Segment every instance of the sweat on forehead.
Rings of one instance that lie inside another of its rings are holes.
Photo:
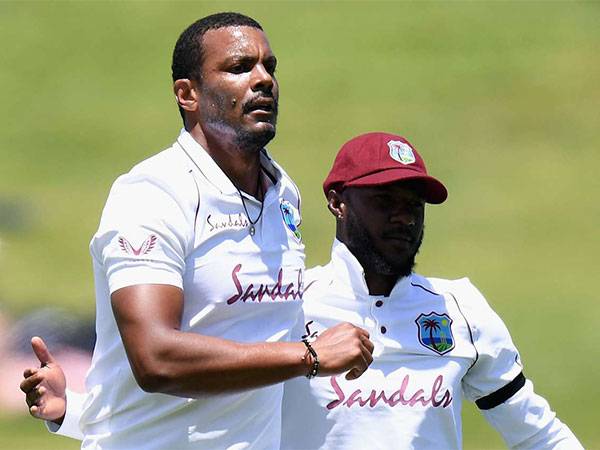
[[[203,73],[206,69],[205,67],[210,59],[215,60],[223,61],[227,59],[255,59],[261,56],[274,58],[269,43],[263,31],[255,28],[245,27],[227,27],[214,30],[209,30],[203,37],[202,47]]]

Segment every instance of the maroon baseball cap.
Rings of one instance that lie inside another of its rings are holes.
[[[323,185],[325,195],[332,189],[338,189],[353,186],[376,186],[404,180],[417,180],[423,183],[425,199],[426,203],[439,204],[445,201],[447,197],[447,190],[441,182],[427,174],[424,161],[414,148],[404,137],[382,132],[371,132],[351,139],[342,146],[335,159],[332,167]]]

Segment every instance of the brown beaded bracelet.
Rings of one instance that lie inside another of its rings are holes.
[[[319,361],[318,356],[316,352],[307,339],[302,339],[302,341],[305,345],[307,349],[306,353],[302,359],[305,360],[309,353],[313,359],[312,366],[310,370],[306,376],[309,380],[317,376],[319,369]]]

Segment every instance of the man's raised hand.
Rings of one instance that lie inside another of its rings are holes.
[[[52,421],[61,425],[66,411],[66,379],[61,367],[54,359],[41,338],[37,337],[32,337],[31,342],[33,351],[40,362],[40,367],[28,368],[24,371],[24,381],[21,382],[20,389],[26,394],[26,401],[31,415],[40,419]]]

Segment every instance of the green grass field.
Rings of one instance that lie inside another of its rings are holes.
[[[135,163],[169,145],[181,126],[170,88],[170,56],[177,35],[196,18],[219,10],[239,10],[261,21],[279,61],[278,76],[281,88],[279,131],[269,150],[295,179],[303,192],[303,233],[310,265],[326,262],[334,228],[319,187],[339,146],[353,135],[378,129],[405,134],[426,158],[430,172],[444,180],[451,194],[446,204],[428,208],[426,238],[419,257],[418,272],[451,279],[468,275],[506,322],[525,362],[525,373],[589,449],[600,448],[596,409],[600,396],[596,380],[600,373],[599,331],[600,304],[593,280],[599,274],[600,68],[600,3],[560,2],[266,2],[242,3],[162,2],[100,3],[0,2],[0,307],[14,316],[44,305],[59,305],[86,316],[94,313],[93,285],[87,248],[112,181]],[[0,418],[0,449],[77,449],[77,442],[50,436],[30,418]],[[466,449],[504,448],[498,436],[469,404],[465,411],[464,440]]]

